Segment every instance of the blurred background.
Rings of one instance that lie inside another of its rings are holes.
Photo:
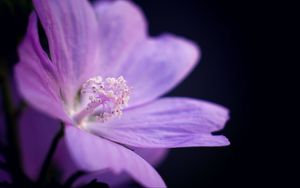
[[[207,100],[220,104],[230,109],[231,113],[231,118],[225,129],[217,133],[226,135],[231,142],[231,146],[216,148],[196,148],[172,149],[167,159],[158,169],[160,173],[170,187],[245,187],[268,186],[272,184],[280,185],[281,183],[286,186],[290,183],[282,173],[287,165],[286,159],[286,149],[282,142],[273,140],[279,137],[285,140],[284,135],[279,134],[281,125],[278,109],[281,101],[273,100],[280,90],[271,95],[264,91],[270,91],[281,84],[272,78],[278,69],[278,62],[280,57],[279,44],[282,40],[276,32],[281,31],[281,24],[288,24],[281,16],[286,11],[284,5],[264,1],[212,0],[208,1],[194,0],[176,1],[178,0],[134,0],[143,10],[149,23],[150,35],[155,36],[165,32],[169,32],[195,41],[200,47],[202,51],[202,58],[199,64],[189,77],[167,96],[183,96]],[[0,57],[13,65],[17,60],[15,49],[26,28],[28,14],[31,8],[29,1],[24,0],[20,7],[8,7],[4,0],[0,0]]]
[[[207,100],[223,105],[229,108],[231,112],[231,118],[224,130],[219,132],[228,137],[231,142],[230,147],[212,148],[195,148],[173,149],[166,160],[158,170],[170,187],[256,187],[264,186],[268,187],[274,185],[286,187],[292,186],[295,175],[290,169],[297,164],[291,162],[294,157],[287,149],[293,144],[287,140],[291,138],[289,128],[296,131],[295,122],[290,124],[290,118],[285,118],[283,114],[288,113],[291,118],[292,108],[282,108],[280,104],[286,104],[291,98],[291,91],[283,89],[293,83],[284,81],[289,76],[285,71],[295,60],[289,61],[290,55],[284,54],[286,50],[291,54],[290,45],[281,43],[294,39],[291,35],[294,30],[289,27],[290,23],[295,24],[294,12],[286,8],[292,6],[287,2],[260,1],[216,0],[205,1],[199,0],[187,0],[183,1],[165,0],[161,1],[155,0],[147,1],[135,0],[144,10],[149,23],[150,34],[155,36],[163,32],[170,32],[190,39],[197,42],[202,51],[202,58],[199,64],[189,77],[168,95],[173,96],[185,96]],[[292,100],[290,105],[295,104]]]

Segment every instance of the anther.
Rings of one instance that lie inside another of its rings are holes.
[[[121,76],[116,79],[116,78],[109,77],[104,79],[99,76],[87,80],[82,86],[81,91],[81,97],[86,98],[89,100],[88,104],[73,118],[79,123],[86,118],[92,121],[106,122],[111,119],[122,115],[122,110],[127,106],[129,98],[130,93],[130,89],[127,85],[126,80]]]

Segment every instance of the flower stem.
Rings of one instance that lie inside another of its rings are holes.
[[[2,97],[2,107],[4,111],[4,118],[6,126],[8,146],[7,157],[7,161],[10,171],[11,169],[12,177],[14,182],[18,182],[21,186],[24,181],[25,181],[25,177],[23,173],[22,167],[21,165],[20,152],[18,141],[17,118],[15,118],[15,109],[13,101],[12,96],[10,85],[10,81],[7,68],[1,66],[0,77],[0,82]]]
[[[69,177],[66,181],[63,186],[63,188],[66,188],[73,187],[73,185],[77,179],[85,175],[86,175],[86,173],[82,171],[78,171],[76,172]]]
[[[63,139],[64,133],[64,126],[62,122],[61,125],[60,129],[53,139],[49,150],[45,159],[42,166],[39,178],[37,184],[43,186],[47,183],[47,176],[50,168],[51,162],[55,153],[57,147],[62,137]]]

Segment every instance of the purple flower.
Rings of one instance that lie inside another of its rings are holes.
[[[127,1],[98,1],[93,8],[86,0],[33,0],[35,11],[30,17],[27,33],[19,48],[20,61],[15,70],[16,78],[20,92],[27,102],[37,109],[65,123],[65,144],[71,154],[72,160],[83,170],[94,173],[99,176],[108,169],[117,174],[124,171],[146,187],[165,187],[164,182],[150,164],[126,147],[151,148],[166,148],[200,146],[224,146],[230,144],[224,136],[210,134],[213,132],[222,129],[228,118],[228,110],[223,107],[204,101],[186,98],[173,97],[159,98],[175,86],[192,70],[199,58],[200,54],[197,46],[190,41],[170,34],[165,34],[154,38],[148,37],[146,22],[139,8]],[[41,23],[49,43],[49,57],[41,45],[39,39],[36,13]]]

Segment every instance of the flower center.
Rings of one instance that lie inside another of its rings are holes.
[[[103,122],[122,115],[123,108],[127,106],[130,94],[130,90],[123,76],[116,78],[109,77],[104,79],[99,76],[88,79],[82,86],[80,95],[80,99],[84,108],[78,113],[74,116],[74,120],[79,124],[84,120]]]

